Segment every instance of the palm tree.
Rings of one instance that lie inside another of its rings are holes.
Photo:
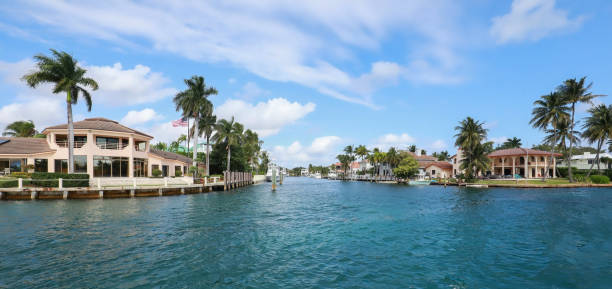
[[[181,143],[186,143],[187,141],[187,136],[185,134],[181,134],[177,139],[176,141],[180,144]]]
[[[349,163],[349,167],[355,159],[354,152],[354,147],[351,145],[349,145],[344,148],[344,152],[345,152],[348,158]]]
[[[68,125],[68,173],[74,173],[74,131],[72,109],[72,105],[77,103],[78,99],[81,93],[87,104],[88,111],[91,111],[92,102],[90,92],[84,88],[89,87],[93,90],[97,90],[98,86],[97,82],[91,78],[85,77],[86,70],[78,66],[78,62],[69,54],[65,52],[61,52],[51,49],[52,57],[41,54],[35,55],[36,64],[37,70],[21,77],[30,87],[34,88],[43,83],[54,83],[53,93],[55,94],[63,92],[67,94],[66,98]]]
[[[394,147],[391,147],[386,154],[385,158],[386,162],[390,165],[391,169],[395,168],[400,163],[401,159],[400,155],[399,155]]]
[[[249,164],[250,164],[252,169],[254,167],[254,163],[257,157],[257,155],[261,148],[261,143],[258,138],[258,134],[255,132],[249,129],[247,129],[244,133],[243,137],[244,143],[243,145],[245,149]]]
[[[592,100],[603,95],[595,95],[588,91],[591,90],[592,82],[585,86],[585,81],[586,77],[582,77],[578,82],[575,78],[566,80],[558,89],[562,94],[567,104],[571,105],[571,118],[569,131],[574,131],[575,121],[574,117],[575,113],[575,107],[577,103],[585,103],[592,104]],[[570,141],[569,148],[569,154],[568,159],[571,160],[572,154],[573,142]],[[571,167],[568,171],[569,181],[573,183],[573,177]]]
[[[216,133],[212,138],[213,141],[217,143],[225,143],[227,152],[227,171],[230,172],[231,150],[231,146],[239,143],[243,130],[243,126],[239,123],[235,122],[234,117],[230,121],[223,119],[218,121],[215,127]]]
[[[362,162],[369,153],[369,150],[364,145],[360,145],[356,148],[355,149],[355,154],[361,158]]]
[[[568,148],[568,143],[573,144],[577,144],[580,140],[579,138],[580,132],[571,130],[571,124],[569,118],[564,118],[559,120],[560,121],[554,125],[555,129],[546,130],[547,135],[544,139],[545,142],[552,142],[552,138],[557,137],[559,142],[559,147],[563,149],[565,161],[567,162],[568,172],[571,171],[571,167]]]
[[[409,151],[415,153],[416,153],[417,148],[416,145],[410,145],[408,148]]]
[[[264,175],[265,174],[267,173],[267,169],[270,162],[269,153],[266,151],[262,151],[262,152],[259,157],[260,159],[260,163],[259,168],[260,174],[262,171]]]
[[[22,137],[33,137],[38,133],[35,128],[34,122],[30,120],[28,121],[16,121],[6,126],[3,136]]]
[[[470,117],[465,118],[467,119],[461,121],[458,126],[455,127],[455,130],[459,132],[455,135],[456,139],[455,145],[458,147],[463,149],[475,146],[475,145],[486,139],[487,131],[484,127],[484,123],[477,121]]]
[[[516,137],[511,138],[513,139],[508,138],[502,145],[502,147],[507,148],[520,148],[522,144],[521,139],[520,139]]]
[[[210,141],[216,125],[217,121],[216,117],[213,113],[213,108],[212,104],[208,101],[201,105],[198,115],[199,115],[198,128],[199,136],[203,136],[201,135],[204,134],[206,141],[206,165],[205,174],[207,177],[210,173]],[[190,135],[194,135],[195,131],[195,122],[194,125],[190,131]]]
[[[193,76],[189,79],[185,79],[184,81],[188,88],[187,89],[176,94],[173,100],[176,106],[176,111],[182,110],[184,117],[194,117],[194,128],[193,139],[194,143],[193,150],[193,166],[197,167],[197,145],[199,133],[198,134],[199,126],[198,124],[201,117],[200,113],[210,107],[212,108],[212,103],[206,98],[211,95],[215,95],[219,92],[213,87],[207,87],[203,76]]]
[[[443,151],[441,152],[437,155],[438,161],[444,161],[448,160],[450,156],[448,152],[449,151]]]
[[[464,157],[461,161],[461,168],[467,172],[467,174],[470,178],[478,175],[479,172],[486,170],[489,161],[487,157],[488,145],[483,145],[481,142],[486,139],[487,133],[487,129],[484,128],[484,123],[477,121],[470,117],[465,118],[467,119],[461,121],[455,128],[457,132],[455,145],[463,150],[464,154]]]
[[[558,132],[556,126],[562,119],[569,119],[569,108],[566,104],[562,94],[558,92],[553,92],[547,95],[544,95],[534,102],[534,107],[532,111],[532,118],[529,123],[535,128],[546,131],[551,127],[553,134],[550,143],[551,147],[550,162],[547,162],[547,166],[545,171],[544,179],[548,178],[549,167],[553,162],[553,157],[558,140],[558,136],[554,133]],[[557,173],[553,172],[553,177]]]
[[[600,171],[600,152],[603,144],[607,139],[611,137],[612,131],[612,105],[608,106],[602,104],[589,109],[588,111],[590,115],[586,118],[583,127],[584,130],[581,136],[591,144],[597,141],[597,150],[596,154],[597,170]],[[587,179],[590,175],[595,163],[593,162],[586,176]]]

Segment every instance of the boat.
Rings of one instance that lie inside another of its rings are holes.
[[[466,184],[466,187],[473,188],[488,188],[488,185],[484,184]]]
[[[407,183],[410,185],[430,185],[431,183],[431,181],[429,180],[411,180]]]
[[[272,182],[272,172],[275,171],[277,182],[279,178],[279,173],[280,171],[278,166],[274,164],[270,163],[268,166],[268,168],[267,172],[265,176],[266,182]]]

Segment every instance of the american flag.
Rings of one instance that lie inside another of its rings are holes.
[[[186,118],[182,118],[177,120],[172,121],[172,126],[175,127],[187,127],[188,125],[187,119]]]

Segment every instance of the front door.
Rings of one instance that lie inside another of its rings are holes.
[[[163,177],[167,177],[168,176],[169,166],[165,165],[163,165],[162,168],[162,175]]]

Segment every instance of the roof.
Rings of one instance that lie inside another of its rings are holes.
[[[453,167],[452,163],[440,161],[435,161],[437,162],[432,162],[426,165],[426,168],[433,166],[436,166],[442,169],[452,169]]]
[[[150,153],[151,153],[162,158],[167,159],[177,160],[186,163],[192,163],[192,159],[189,158],[180,154],[175,153],[171,152],[163,151],[151,148],[150,149]]]
[[[82,121],[75,122],[73,123],[74,129],[89,129],[107,131],[119,132],[128,133],[132,133],[151,138],[154,138],[149,135],[122,125],[116,121],[104,118],[98,117],[96,118],[88,118]],[[67,129],[67,123],[59,125],[48,127],[41,133],[44,133],[50,129]]]
[[[544,151],[532,149],[520,148],[510,148],[512,149],[508,149],[498,150],[493,152],[488,155],[488,157],[493,157],[514,156],[523,156],[528,154],[531,155],[545,155],[550,156],[551,152]],[[555,153],[554,156],[561,156],[563,155],[559,153]]]
[[[36,138],[14,137],[0,137],[0,154],[32,154],[50,152],[55,152],[49,146],[46,138]]]

